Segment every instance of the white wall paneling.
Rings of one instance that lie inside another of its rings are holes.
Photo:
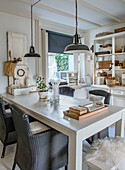
[[[85,77],[86,73],[85,66],[86,59],[85,58],[85,54],[83,53],[78,54],[80,55],[80,70],[79,68],[80,72],[79,70],[80,74],[80,78],[81,82],[84,81],[85,83]],[[81,40],[84,45],[85,42],[85,38],[83,37],[82,36]]]
[[[8,60],[14,60],[14,58],[18,59],[20,57],[22,61],[17,64],[18,65],[23,65],[28,66],[27,58],[26,60],[24,57],[24,56],[27,51],[27,35],[18,33],[8,32],[7,34],[8,44],[7,42],[8,48]],[[9,75],[9,85],[13,85],[13,77],[10,77]],[[9,56],[9,51],[11,54],[11,56]]]
[[[18,33],[8,32],[8,54],[10,50],[11,51],[12,59],[12,61],[15,57],[16,59],[20,57],[22,60],[21,64],[23,64],[27,65],[27,61],[24,57],[24,55],[27,51],[28,50],[27,47],[27,35]]]
[[[28,39],[27,47],[27,52],[29,51],[30,43],[30,19],[22,17],[16,15],[12,15],[7,13],[0,12],[0,50],[1,48],[0,53],[0,93],[4,93],[6,92],[6,88],[8,85],[8,83],[7,76],[4,76],[4,61],[8,60],[7,59],[7,32],[12,32],[19,33],[27,35]],[[33,59],[28,59],[29,67],[29,75],[31,78],[31,84],[35,84],[35,78],[34,80],[35,70],[35,60]]]
[[[113,62],[112,69],[112,76],[115,77],[115,55],[112,55],[112,64]],[[115,54],[115,37],[112,37],[112,53]]]
[[[48,84],[48,32],[47,34],[46,30],[42,30],[41,33],[42,31],[42,75],[44,78],[45,83]]]
[[[39,18],[35,19],[35,42],[36,52],[40,54],[41,57],[42,55],[41,50],[42,45],[41,40],[42,42],[41,35],[41,28]],[[35,62],[36,62],[36,77],[41,75],[39,74],[42,74],[42,57],[41,58],[37,58]]]

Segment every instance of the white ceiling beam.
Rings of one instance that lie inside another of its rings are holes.
[[[44,19],[40,18],[39,17],[40,24],[42,29],[45,29],[53,31],[57,31],[58,32],[59,31],[61,33],[65,33],[69,35],[73,35],[75,30],[75,28],[74,27],[62,24],[59,24],[59,23]],[[79,29],[79,33],[80,35],[84,35],[85,31],[84,31],[81,29]]]
[[[115,20],[115,21],[120,22],[121,20],[116,17],[115,17],[112,15],[106,12],[105,11],[98,8],[88,3],[81,1],[83,0],[78,0],[81,5],[82,3],[82,5],[87,7],[95,11],[108,17]]]
[[[75,30],[76,29],[72,26],[67,25],[56,22],[49,20],[48,20],[41,18],[34,17],[33,19],[39,19],[40,23],[42,29],[46,29],[54,31],[60,31],[60,33],[66,33],[70,35],[74,35],[73,34]],[[8,10],[10,11],[6,10],[2,9],[2,11],[0,8],[0,12],[9,14],[11,15],[15,15],[19,17],[23,17],[28,19],[32,18],[28,15],[23,13],[14,12],[13,10]],[[79,29],[79,31],[80,35],[84,35],[85,31],[83,29]]]
[[[39,3],[40,4],[35,5],[37,6],[41,8],[42,8],[46,9],[55,13],[59,13],[58,14],[72,18],[76,17],[75,16],[71,14],[67,13],[57,9],[50,7],[47,6]],[[80,17],[78,17],[78,21],[79,19],[80,21],[88,23],[94,25],[98,27],[101,27],[101,25],[96,23],[89,20],[84,19]],[[35,2],[28,0],[20,0],[22,1],[29,4],[33,4]]]

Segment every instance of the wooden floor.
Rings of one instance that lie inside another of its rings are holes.
[[[6,155],[5,158],[1,159],[0,157],[0,170],[11,170],[12,168],[14,157],[16,148],[16,144],[13,145],[9,146],[8,146],[6,151]],[[90,147],[90,146],[85,140],[83,143],[83,157],[85,153]],[[114,126],[111,126],[109,129],[109,133],[110,137],[114,137]],[[87,166],[83,163],[83,170],[88,170]],[[2,151],[2,144],[0,141],[0,155]],[[16,165],[16,170],[21,170],[17,167]],[[59,169],[62,170],[63,170],[63,168]]]

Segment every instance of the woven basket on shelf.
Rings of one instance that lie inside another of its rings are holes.
[[[116,85],[116,80],[110,79],[106,79],[106,85],[109,87],[115,87]]]

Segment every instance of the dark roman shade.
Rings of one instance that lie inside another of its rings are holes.
[[[48,52],[55,53],[64,53],[64,51],[65,47],[73,42],[73,36],[68,35],[55,32],[51,31],[47,31],[48,33]]]

